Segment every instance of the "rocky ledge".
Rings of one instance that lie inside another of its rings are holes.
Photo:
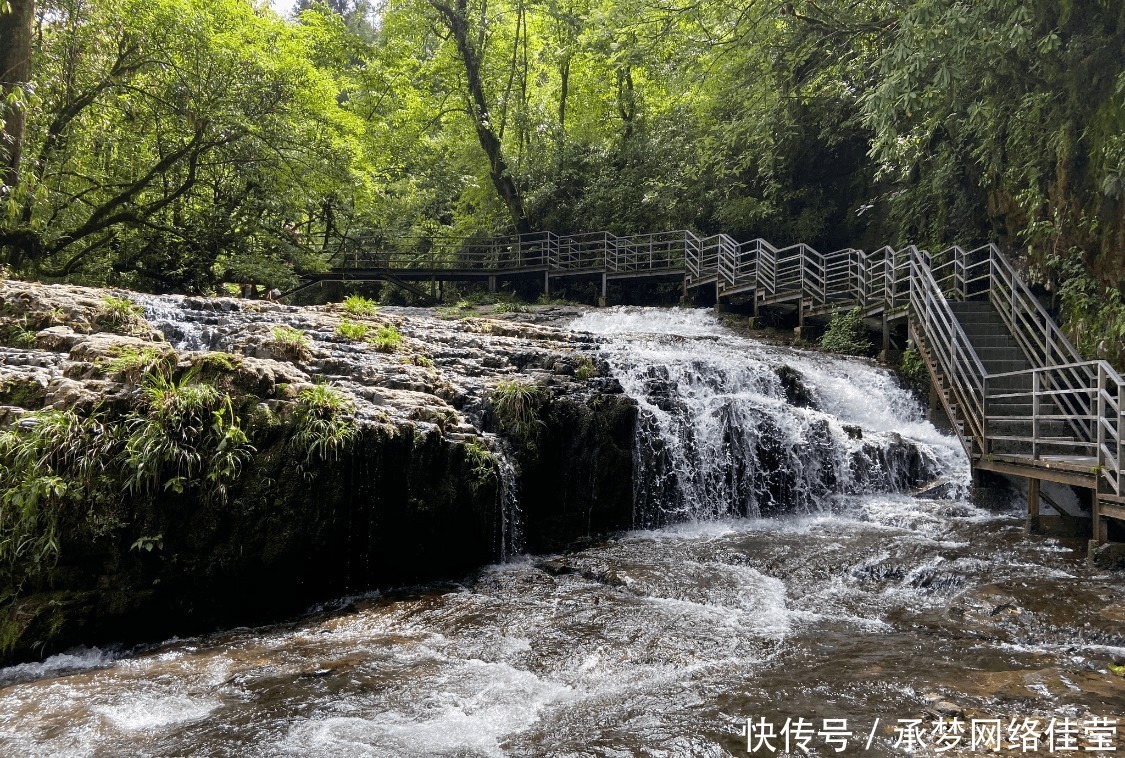
[[[483,319],[460,312],[377,308],[361,300],[315,308],[221,298],[159,297],[90,288],[5,281],[0,286],[0,551],[0,662],[44,655],[78,642],[135,641],[269,619],[302,610],[315,601],[381,586],[457,576],[517,550],[551,550],[599,532],[629,527],[635,406],[599,363],[592,341],[551,324],[574,313],[552,308]]]

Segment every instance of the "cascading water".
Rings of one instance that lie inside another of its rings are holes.
[[[785,512],[814,513],[831,509],[831,495],[905,491],[943,477],[956,486],[968,484],[968,463],[957,441],[940,433],[924,420],[921,407],[890,373],[863,363],[767,346],[731,335],[709,312],[655,309],[612,309],[584,314],[572,327],[602,335],[605,356],[625,391],[642,407],[636,438],[635,506],[637,524],[646,526],[685,519],[702,520],[734,516],[760,516]]]

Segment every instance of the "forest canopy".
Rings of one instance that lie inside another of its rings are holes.
[[[531,230],[635,232],[682,228],[826,248],[1000,243],[1051,293],[1084,350],[1105,353],[1105,340],[1125,341],[1120,291],[1125,270],[1125,5],[1117,0],[793,0],[469,0],[301,1],[290,19],[249,0],[0,0],[0,250],[7,265],[20,274],[150,289],[208,291],[226,279],[285,286],[356,239],[436,234],[485,235]]]

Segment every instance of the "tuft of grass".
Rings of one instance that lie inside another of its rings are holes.
[[[158,371],[170,369],[173,357],[170,353],[151,347],[120,346],[114,352],[113,356],[99,362],[98,366],[109,375],[120,377],[129,382],[135,382],[145,375]]]
[[[342,319],[335,330],[334,335],[336,338],[350,341],[362,341],[366,339],[370,330],[366,324],[351,321],[347,319]]]
[[[376,350],[387,353],[395,352],[401,344],[403,339],[401,334],[394,326],[386,325],[380,327],[370,341]]]
[[[539,417],[539,410],[544,400],[543,389],[537,384],[515,380],[503,380],[496,385],[490,396],[490,404],[503,432],[508,435],[530,442],[536,440],[544,423]]]
[[[97,317],[98,321],[112,330],[124,334],[130,334],[144,323],[142,307],[126,297],[107,296],[102,299],[99,307]]]
[[[355,316],[366,317],[374,315],[378,309],[376,302],[367,298],[357,295],[350,295],[343,301],[343,307],[346,312]]]
[[[310,478],[310,466],[317,462],[336,461],[340,454],[351,447],[358,435],[358,428],[354,419],[354,403],[344,392],[326,384],[319,384],[302,390],[298,397],[294,420],[295,430],[290,443],[293,448],[305,453],[305,459],[300,468],[303,475]]]
[[[428,368],[433,368],[435,364],[429,357],[418,353],[414,353],[403,357],[400,363],[407,365],[413,365]]]
[[[311,344],[305,332],[302,330],[287,326],[278,326],[273,329],[270,344],[284,357],[290,360],[300,362],[308,359],[311,355]]]
[[[862,310],[858,307],[846,312],[836,313],[831,317],[826,331],[820,341],[821,348],[831,352],[852,355],[864,355],[869,354],[873,346],[867,336],[867,332],[862,322]]]
[[[582,356],[579,360],[575,373],[575,377],[581,382],[599,375],[599,371],[594,361],[589,356]]]

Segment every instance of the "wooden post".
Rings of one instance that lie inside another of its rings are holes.
[[[607,303],[607,274],[604,270],[601,275],[601,288],[598,306],[600,307],[605,307]],[[684,291],[686,296],[686,279],[685,281]]]
[[[488,278],[489,293],[497,293],[497,275],[490,275]]]
[[[882,315],[882,350],[886,360],[889,362],[889,351],[891,346],[889,321],[887,317],[886,309],[884,309]]]
[[[1041,480],[1034,478],[1028,479],[1028,515],[1030,519],[1035,520],[1039,518],[1040,514],[1040,492]]]
[[[549,271],[545,269],[544,273],[543,286],[543,292],[545,297],[550,297],[550,292]]]

